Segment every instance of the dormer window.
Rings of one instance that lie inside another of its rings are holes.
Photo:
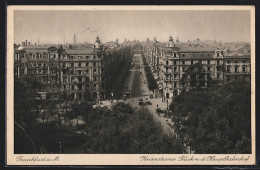
[[[190,54],[191,57],[194,57],[194,54]]]
[[[185,57],[186,56],[183,52],[182,56]]]
[[[217,51],[217,57],[221,56],[220,55],[219,51],[218,53]]]
[[[177,56],[175,52],[174,55],[175,58]]]
[[[208,57],[211,57],[211,54],[208,54]]]
[[[82,59],[82,57],[80,56],[78,56],[78,59]]]

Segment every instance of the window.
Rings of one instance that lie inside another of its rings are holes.
[[[190,54],[192,58],[193,56],[194,58],[194,54]]]
[[[81,75],[82,71],[80,70],[78,70],[78,74]]]
[[[177,56],[175,52],[174,55],[175,58]]]
[[[88,64],[90,63],[86,63],[86,66],[90,65]]]
[[[21,69],[21,74],[24,74],[24,69]]]
[[[230,73],[231,69],[231,67],[229,66],[227,66],[227,72]]]
[[[71,57],[69,58],[73,60],[74,57],[73,56],[69,56]]]
[[[177,69],[177,67],[174,67],[174,71],[178,70]]]
[[[181,55],[184,57],[187,55],[183,54]]]
[[[218,72],[219,70],[220,72],[220,67],[218,66],[216,66]]]
[[[89,74],[89,70],[87,68],[86,70],[86,74]]]
[[[82,99],[82,93],[79,93],[79,99]]]
[[[177,86],[177,83],[175,81],[174,83],[174,88],[178,87]]]
[[[227,76],[227,81],[230,82],[230,76]]]
[[[93,72],[96,73],[96,69],[93,69]]]
[[[23,63],[20,65],[25,66],[25,64]]]
[[[72,84],[71,89],[74,90],[74,85],[73,86]]]
[[[220,78],[220,76],[218,72],[217,74],[217,78]]]
[[[88,81],[89,81],[89,77],[86,77],[85,80]]]
[[[221,61],[217,60],[217,64],[220,64],[220,62]]]
[[[218,58],[220,55],[218,51],[217,56]]]
[[[67,82],[67,81],[66,77],[63,77],[63,82]]]
[[[228,59],[227,63],[230,64],[230,61]]]
[[[86,56],[86,59],[89,59],[89,56]]]
[[[235,73],[236,73],[240,72],[238,70],[238,66],[235,66]]]
[[[176,63],[178,62],[174,61],[174,65],[176,65]]]
[[[185,61],[182,61],[182,64],[185,65]]]
[[[78,77],[79,82],[82,82],[82,77]]]
[[[80,56],[78,56],[78,59],[82,59],[82,57]]]
[[[39,63],[38,66],[41,67],[41,63]]]
[[[63,68],[67,67],[66,66],[66,63],[63,63]]]
[[[193,64],[193,60],[191,60],[191,64]]]
[[[40,56],[40,54],[38,52],[36,55],[37,60]]]
[[[46,63],[44,63],[43,66],[46,67]]]
[[[235,63],[238,63],[238,61],[235,61]]]
[[[93,58],[95,59],[96,57],[94,54]]]
[[[210,64],[210,60],[207,60],[207,64]]]
[[[93,64],[94,68],[96,66],[96,62],[94,62]]]
[[[245,59],[244,61],[243,59],[243,63],[246,63]]]
[[[43,58],[46,58],[47,56],[47,54],[45,53],[43,53]]]
[[[211,57],[211,54],[208,54],[208,57]]]
[[[167,66],[169,62],[167,61],[169,60],[166,60],[166,64]]]
[[[73,70],[71,70],[71,74],[74,74]]]
[[[184,72],[185,71],[185,67],[182,67],[182,71]]]
[[[81,63],[78,63],[78,67],[81,67]]]
[[[174,78],[177,78],[177,74],[174,74]]]
[[[82,85],[80,83],[78,87],[79,87],[79,90],[82,90]]]
[[[66,91],[66,85],[63,85],[63,87]]]
[[[244,66],[242,68],[244,74],[246,71],[246,67]]]
[[[74,99],[74,93],[71,93],[71,99]]]
[[[71,63],[71,67],[74,67],[74,63]]]
[[[211,67],[207,67],[207,71],[210,71],[211,69]]]

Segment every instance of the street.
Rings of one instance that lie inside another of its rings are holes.
[[[161,98],[154,98],[150,99],[150,95],[154,94],[148,89],[147,82],[144,69],[143,66],[143,62],[141,56],[142,55],[134,55],[133,63],[134,62],[136,63],[135,64],[127,81],[127,86],[130,90],[130,97],[125,101],[128,103],[133,107],[140,107],[139,103],[139,99],[143,99],[144,103],[141,107],[146,107],[152,114],[155,120],[159,121],[161,124],[166,133],[172,133],[173,135],[173,129],[171,128],[172,124],[172,121],[166,117],[163,117],[163,115],[159,116],[156,112],[157,105],[158,103],[158,108],[165,109],[167,108],[167,104],[165,100],[163,103]],[[147,99],[153,104],[151,105],[145,104],[146,100]]]

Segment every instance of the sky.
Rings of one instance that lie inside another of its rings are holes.
[[[99,36],[102,42],[115,41],[117,37],[121,43],[126,39],[144,41],[148,38],[152,41],[155,36],[157,40],[164,42],[168,41],[170,35],[176,40],[177,36],[182,42],[199,38],[202,40],[221,40],[225,42],[250,42],[250,11],[213,11],[185,10],[153,11],[149,10],[145,11],[122,11],[118,10],[110,11],[91,11],[87,10],[81,11],[73,11],[35,10],[16,10],[14,13],[14,42],[20,44],[25,40],[32,41],[33,44],[38,42],[38,36],[40,43],[65,43],[73,43],[73,37],[76,33],[76,41],[80,43],[88,42],[93,44],[97,35]]]

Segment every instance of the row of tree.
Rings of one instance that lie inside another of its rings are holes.
[[[144,67],[145,72],[146,74],[147,82],[149,90],[153,91],[153,90],[157,88],[157,85],[156,80],[155,80],[150,68],[143,54],[142,56]]]
[[[102,87],[104,91],[106,98],[113,98],[111,97],[118,99],[122,97],[123,95],[124,86],[123,85],[129,73],[131,66],[132,57],[131,52],[131,48],[127,46],[124,46],[124,47],[113,49],[108,53],[107,52],[104,56],[102,66],[103,64],[102,71]],[[113,93],[113,96],[110,94]]]

